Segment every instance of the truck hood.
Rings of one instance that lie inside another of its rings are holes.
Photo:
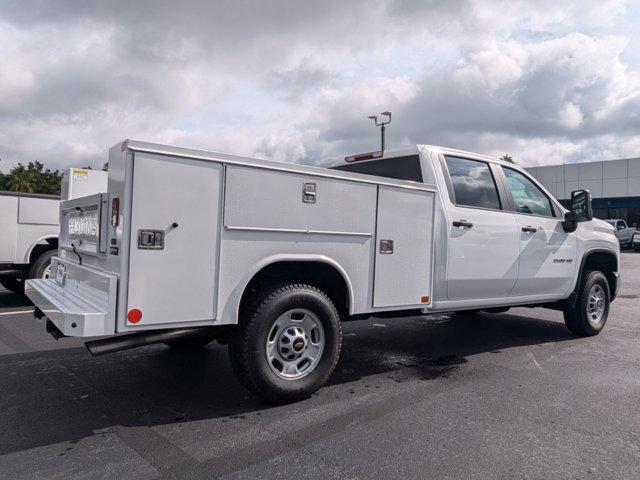
[[[592,221],[593,223],[593,229],[604,233],[609,233],[613,235],[615,235],[615,231],[616,231],[614,227],[608,223],[602,220],[594,218]]]

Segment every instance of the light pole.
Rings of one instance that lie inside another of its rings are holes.
[[[378,122],[378,117],[374,115],[366,117],[374,121],[375,126],[381,126],[381,152],[384,152],[385,148],[385,126],[391,122],[392,112],[386,111],[380,114],[388,117],[387,121]]]

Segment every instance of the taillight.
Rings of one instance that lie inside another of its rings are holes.
[[[120,198],[116,197],[112,199],[111,219],[111,223],[114,228],[118,226],[119,224],[119,210],[120,204],[119,199]]]

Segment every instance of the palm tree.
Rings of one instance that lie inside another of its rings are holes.
[[[33,182],[33,176],[23,167],[21,168],[17,168],[12,171],[8,177],[7,181],[7,185],[10,191],[17,192],[24,192],[31,193],[34,191]]]
[[[515,164],[515,162],[511,156],[506,154],[500,158],[500,159],[507,162]]]

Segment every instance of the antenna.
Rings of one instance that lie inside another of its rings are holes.
[[[375,115],[369,116],[366,118],[373,120],[375,125],[381,127],[381,152],[384,152],[385,148],[385,126],[390,123],[391,123],[392,113],[388,111],[386,111],[379,114],[388,117],[387,121],[378,122],[378,116]]]

